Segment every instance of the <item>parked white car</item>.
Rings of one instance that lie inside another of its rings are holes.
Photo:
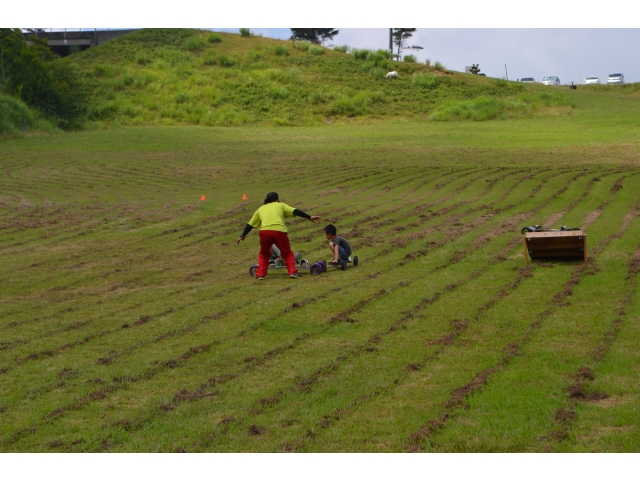
[[[624,79],[624,75],[621,73],[612,73],[608,75],[607,84],[623,84],[625,83]]]
[[[527,83],[536,83],[534,78],[532,77],[525,77],[520,79],[520,82]]]
[[[585,85],[590,84],[599,84],[601,83],[599,78],[597,77],[589,76],[584,79],[584,83]]]
[[[548,86],[560,86],[560,79],[556,76],[545,76],[543,79],[543,85]]]

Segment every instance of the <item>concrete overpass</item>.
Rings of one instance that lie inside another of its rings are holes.
[[[55,53],[61,56],[67,56],[70,52],[69,47],[76,46],[83,50],[95,46],[100,45],[105,42],[129,33],[135,29],[107,30],[95,30],[71,31],[58,31],[30,33],[23,33],[27,38],[32,35],[42,39],[47,39],[50,47]]]

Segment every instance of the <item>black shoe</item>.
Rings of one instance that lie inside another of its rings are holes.
[[[302,278],[303,276],[303,275],[299,273],[297,273],[289,275],[290,278],[294,279],[298,278]]]

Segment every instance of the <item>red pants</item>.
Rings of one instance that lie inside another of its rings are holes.
[[[291,250],[287,233],[270,230],[262,230],[259,232],[260,242],[260,249],[256,276],[261,277],[266,276],[269,264],[269,260],[271,255],[270,248],[274,244],[280,249],[282,257],[287,267],[289,275],[297,273],[298,271],[295,265],[295,257]]]

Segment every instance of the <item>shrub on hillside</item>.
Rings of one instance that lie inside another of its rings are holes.
[[[374,67],[389,69],[390,67],[387,57],[385,55],[378,52],[367,51],[366,60],[365,64],[363,66],[364,70],[369,70]]]
[[[365,49],[358,49],[354,48],[351,52],[354,57],[354,58],[362,60],[368,59],[366,58],[372,53],[371,50]]]
[[[431,61],[428,57],[425,61],[425,65],[427,66],[431,66]]]
[[[207,41],[210,43],[218,43],[222,42],[222,37],[218,34],[214,33],[207,35]]]
[[[185,48],[189,50],[195,50],[199,49],[203,47],[205,42],[204,41],[201,36],[195,36],[186,40],[184,44]]]
[[[375,78],[384,78],[387,73],[388,73],[388,69],[384,68],[377,67],[373,67],[366,71],[371,76]]]
[[[413,55],[405,55],[403,61],[409,63],[414,63],[417,61],[417,57]]]
[[[241,36],[244,37],[249,37],[251,36],[251,32],[249,28],[240,28],[239,31]]]
[[[311,53],[313,55],[320,55],[324,53],[324,48],[319,46],[314,46],[316,45],[309,47],[309,53]]]
[[[444,65],[440,64],[442,63],[438,61],[436,61],[434,65],[434,68],[437,70],[441,71],[445,69]]]
[[[352,116],[362,115],[366,113],[370,104],[381,102],[385,95],[381,92],[370,93],[372,92],[360,92],[352,97],[348,97],[344,96],[340,98],[330,106],[329,112],[333,115]]]
[[[412,85],[415,86],[428,89],[433,89],[437,87],[439,82],[438,81],[438,77],[430,74],[420,73],[415,73],[412,77]]]
[[[302,51],[308,51],[311,46],[311,42],[304,40],[302,41],[293,41],[292,44],[295,49]]]
[[[232,67],[236,65],[237,64],[236,60],[228,57],[224,55],[220,55],[217,60],[219,64],[220,65],[224,67]]]
[[[288,50],[285,46],[279,45],[277,45],[274,49],[274,51],[275,55],[280,56],[288,56],[289,54]]]
[[[349,46],[345,44],[346,45],[336,46],[335,45],[334,50],[337,51],[344,53],[348,53],[349,51]]]

